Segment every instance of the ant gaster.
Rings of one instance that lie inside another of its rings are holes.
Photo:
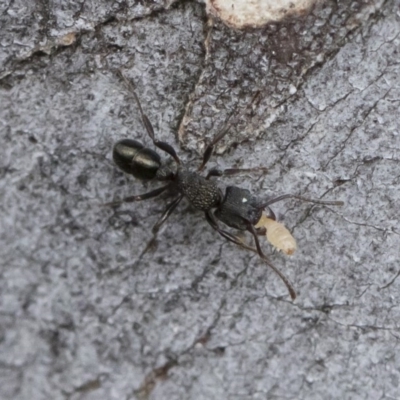
[[[113,159],[116,165],[123,171],[141,180],[155,180],[167,182],[167,184],[147,193],[128,197],[108,204],[113,205],[144,200],[156,197],[168,189],[178,195],[167,207],[153,228],[153,235],[157,233],[161,226],[174,211],[183,198],[187,198],[193,207],[204,212],[206,220],[214,230],[227,240],[243,248],[257,253],[264,262],[273,269],[282,280],[286,286],[292,299],[296,299],[296,294],[290,282],[269,260],[264,254],[261,248],[258,235],[265,234],[265,228],[255,228],[265,211],[271,219],[275,220],[275,216],[269,206],[282,200],[292,198],[323,205],[343,205],[341,201],[323,201],[310,199],[300,196],[288,194],[263,201],[252,195],[249,190],[233,186],[227,187],[224,195],[214,181],[209,179],[214,176],[224,176],[239,173],[242,169],[210,170],[205,177],[200,174],[211,157],[214,147],[227,133],[228,128],[217,134],[205,149],[202,162],[197,171],[193,171],[183,164],[172,146],[155,138],[153,126],[143,111],[138,97],[131,83],[119,70],[118,75],[125,83],[134,97],[138,107],[144,127],[156,147],[169,154],[176,163],[176,168],[172,168],[162,163],[160,156],[153,150],[145,147],[136,140],[124,139],[116,143],[113,149]],[[242,231],[247,231],[253,236],[256,247],[250,246],[239,237],[221,227],[219,221],[232,228]]]

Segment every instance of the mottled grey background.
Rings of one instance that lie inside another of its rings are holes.
[[[0,3],[0,364],[0,399],[210,399],[400,399],[399,307],[400,97],[400,0],[321,1],[309,14],[256,30],[234,32],[218,21],[209,21],[202,3],[183,1],[14,1]],[[220,187],[235,183],[262,197],[287,193],[346,201],[344,208],[323,207],[292,201],[277,203],[273,209],[298,240],[298,252],[288,258],[263,243],[267,255],[293,282],[299,297],[292,303],[281,280],[254,255],[223,241],[208,225],[202,215],[183,202],[159,235],[157,243],[142,259],[138,258],[151,237],[151,229],[169,196],[113,209],[101,206],[104,202],[152,189],[158,184],[144,184],[117,171],[110,158],[113,142],[129,136],[150,145],[131,96],[114,72],[118,68],[135,81],[144,108],[156,130],[157,137],[175,145],[183,159],[196,165],[207,141],[231,120],[235,122],[209,166],[266,167],[269,173],[251,173],[219,181]]]

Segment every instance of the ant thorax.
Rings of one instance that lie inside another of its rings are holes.
[[[177,187],[180,192],[185,195],[194,208],[205,211],[217,206],[219,204],[221,197],[221,192],[217,185],[212,181],[205,178],[198,173],[190,170],[184,166],[179,166],[175,178]]]

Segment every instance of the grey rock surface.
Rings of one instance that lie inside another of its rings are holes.
[[[400,175],[400,1],[320,2],[310,13],[257,30],[234,31],[208,18],[201,3],[183,1],[73,2],[14,1],[1,5],[0,70],[0,385],[0,399],[209,399],[400,399],[399,305],[400,301],[399,229]],[[254,255],[224,241],[187,202],[182,202],[146,253],[141,255],[152,238],[151,229],[171,197],[167,194],[150,201],[113,208],[103,206],[105,202],[154,189],[158,183],[143,183],[121,173],[111,162],[112,143],[128,136],[151,146],[131,94],[116,75],[117,68],[134,81],[144,109],[154,126],[157,137],[176,146],[182,159],[196,167],[208,140],[228,125],[230,132],[219,146],[208,167],[264,167],[268,170],[219,179],[219,186],[238,185],[263,198],[288,193],[345,202],[345,207],[321,207],[293,200],[275,204],[274,211],[297,239],[299,249],[291,258],[273,250],[265,241],[262,246],[273,263],[291,280],[299,297],[292,303],[280,279]]]

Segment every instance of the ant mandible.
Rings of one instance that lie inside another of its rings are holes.
[[[178,195],[166,208],[152,230],[155,235],[185,196],[194,208],[204,212],[206,220],[214,230],[227,240],[241,247],[256,253],[279,276],[286,286],[292,299],[296,298],[295,290],[289,281],[270,261],[262,251],[258,236],[266,234],[266,225],[260,224],[266,218],[273,222],[276,218],[269,206],[285,199],[296,199],[317,204],[338,206],[344,203],[340,201],[325,201],[315,200],[296,195],[287,194],[263,201],[252,195],[249,190],[233,186],[226,187],[225,196],[217,185],[209,178],[232,175],[243,170],[234,168],[222,170],[211,169],[205,177],[199,173],[204,169],[212,154],[215,145],[227,134],[229,127],[217,134],[204,151],[202,162],[197,171],[193,171],[183,164],[172,146],[167,143],[156,139],[152,125],[143,110],[133,85],[121,72],[117,71],[118,76],[122,79],[134,97],[138,107],[144,127],[156,147],[169,154],[176,163],[175,169],[163,164],[158,153],[135,140],[125,139],[118,141],[113,147],[113,159],[116,165],[123,171],[141,180],[154,180],[168,182],[163,186],[144,194],[128,197],[107,204],[113,206],[128,202],[141,201],[156,197],[167,190],[174,192]],[[219,221],[232,228],[242,231],[248,231],[254,237],[255,247],[250,246],[239,237],[220,227]],[[276,241],[285,240],[277,236]]]

